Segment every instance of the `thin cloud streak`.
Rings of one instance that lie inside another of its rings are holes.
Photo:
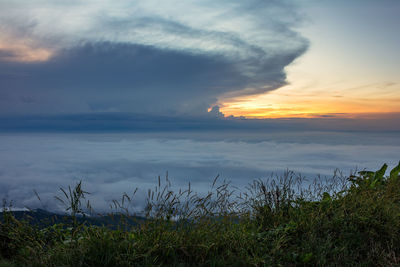
[[[216,107],[207,114],[200,116],[176,116],[127,113],[85,113],[60,115],[0,116],[0,132],[73,132],[112,133],[119,132],[148,133],[187,132],[192,133],[197,132],[201,133],[210,132],[217,134],[222,132],[240,134],[261,134],[274,131],[293,131],[299,133],[306,131],[335,131],[383,133],[388,132],[400,133],[400,113],[374,114],[360,114],[354,117],[348,116],[349,114],[331,114],[327,117],[323,114],[314,118],[293,118],[271,119],[251,119],[231,117],[223,117]]]

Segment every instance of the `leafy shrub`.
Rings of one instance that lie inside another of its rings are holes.
[[[4,210],[0,228],[0,266],[26,265],[32,266],[228,266],[395,266],[400,264],[400,162],[386,177],[387,165],[374,172],[362,171],[347,178],[338,171],[331,180],[309,182],[303,177],[290,172],[266,181],[256,180],[243,192],[236,192],[224,181],[220,183],[216,177],[209,193],[203,195],[193,192],[191,188],[174,192],[168,179],[163,186],[160,180],[155,190],[149,190],[145,212],[148,218],[137,225],[129,224],[130,215],[123,202],[132,200],[124,194],[122,201],[114,201],[114,205],[126,211],[118,229],[95,226],[78,221],[79,214],[84,215],[83,205],[87,192],[83,191],[81,182],[68,190],[63,190],[65,207],[71,214],[72,220],[63,224],[56,224],[43,228],[33,226],[25,221],[16,220],[11,212]]]

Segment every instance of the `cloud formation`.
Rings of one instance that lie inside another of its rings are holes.
[[[373,132],[383,134],[387,132],[400,133],[400,113],[374,114],[360,114],[356,117],[352,118],[343,117],[342,114],[309,118],[258,119],[248,119],[240,117],[224,117],[217,106],[214,106],[206,116],[174,115],[160,115],[107,112],[91,113],[43,115],[24,115],[14,116],[6,115],[0,116],[0,132],[74,132],[107,133],[123,132],[155,134],[162,133],[174,133],[179,132],[192,134],[196,132],[200,135],[205,132],[210,132],[214,135],[222,134],[227,137],[232,134],[235,136],[258,135],[276,131],[293,131],[299,134],[303,131],[313,131],[317,132],[336,131],[361,132]],[[27,98],[22,100],[28,103],[35,100]]]
[[[278,88],[286,83],[285,67],[306,51],[309,42],[293,29],[301,20],[294,5],[286,1],[267,1],[255,0],[242,2],[220,1],[149,1],[72,1],[63,3],[51,1],[2,1],[0,12],[0,71],[1,89],[0,112],[4,114],[38,114],[100,112],[127,112],[161,114],[205,114],[210,106],[216,103],[220,97],[260,93]]]
[[[40,194],[43,203],[50,209],[57,209],[54,195],[60,193],[59,188],[74,184],[78,180],[83,179],[85,189],[92,193],[90,197],[92,203],[97,210],[107,210],[111,200],[120,198],[123,192],[132,193],[136,186],[140,188],[137,205],[142,205],[146,190],[157,185],[157,176],[164,177],[167,170],[173,186],[184,188],[191,182],[192,188],[199,192],[206,192],[217,174],[241,189],[248,185],[253,179],[270,177],[271,172],[282,173],[288,168],[312,179],[318,174],[331,176],[335,168],[340,168],[346,175],[356,168],[376,169],[386,161],[391,167],[397,164],[400,145],[398,135],[350,134],[352,133],[300,134],[286,131],[275,134],[262,134],[257,141],[245,140],[237,141],[215,140],[207,140],[207,136],[214,139],[214,135],[203,135],[204,140],[188,139],[188,135],[184,134],[186,139],[163,137],[152,138],[129,134],[100,135],[80,134],[60,135],[40,134],[20,134],[16,135],[2,134],[0,140],[0,162],[0,199],[14,200],[15,207],[27,206],[32,208],[41,206],[34,193],[33,188]]]

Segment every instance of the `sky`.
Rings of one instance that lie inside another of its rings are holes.
[[[253,0],[249,1],[135,1],[46,1],[0,0],[0,113],[3,117],[45,115],[125,113],[178,116],[205,116],[216,106],[220,109],[215,115],[254,118],[311,118],[333,116],[341,118],[361,118],[400,112],[399,54],[400,40],[397,30],[400,20],[400,3],[394,0],[372,1]]]
[[[308,50],[285,68],[288,84],[272,91],[255,96],[245,96],[241,98],[229,100],[224,103],[223,112],[227,114],[241,114],[246,116],[263,117],[290,117],[294,116],[307,117],[314,117],[319,114],[336,114],[336,116],[355,117],[365,116],[365,113],[382,113],[399,112],[400,88],[400,78],[399,74],[400,62],[398,26],[400,25],[400,1],[355,1],[309,1],[303,5],[301,11],[306,17],[298,28],[298,32],[310,42]]]
[[[144,189],[154,186],[159,175],[164,176],[167,171],[179,187],[192,183],[200,191],[204,191],[217,174],[242,188],[254,179],[269,177],[272,172],[282,174],[287,168],[311,177],[332,175],[337,167],[347,174],[356,169],[376,169],[386,162],[390,167],[398,164],[400,147],[400,37],[398,30],[400,23],[400,0],[254,0],[238,1],[216,0],[78,0],[62,1],[40,0],[0,0],[0,198],[14,200],[17,207],[45,207],[56,210],[53,196],[61,186],[68,186],[81,179],[99,207],[104,210],[112,199],[137,186]],[[39,203],[32,189],[40,193],[43,203]]]
[[[228,93],[243,95],[259,93],[275,89],[284,84],[286,76],[283,69],[307,49],[308,41],[290,27],[299,19],[291,3],[271,1],[251,1],[244,3],[224,1],[152,1],[82,1],[1,1],[1,33],[2,61],[0,67],[2,78],[2,95],[1,112],[5,114],[28,114],[114,112],[129,112],[151,114],[178,114],[205,115],[209,107],[216,103],[221,95]]]

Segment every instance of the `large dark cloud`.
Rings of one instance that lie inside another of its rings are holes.
[[[271,1],[253,0],[244,2],[218,1],[144,1],[104,1],[100,3],[87,1],[74,1],[66,3],[46,1],[4,2],[0,11],[0,61],[0,113],[5,114],[36,114],[108,112],[129,112],[153,114],[203,114],[223,96],[249,95],[276,89],[286,83],[285,67],[305,52],[309,42],[293,29],[302,21],[292,1]],[[48,52],[51,59],[40,58],[38,54]]]
[[[1,88],[0,113],[66,113],[110,111],[162,114],[187,113],[193,114],[206,113],[208,107],[214,103],[220,95],[249,87],[258,88],[262,85],[270,90],[276,88],[285,83],[284,68],[305,50],[301,49],[292,54],[275,55],[260,61],[255,60],[251,63],[255,69],[250,73],[244,73],[239,62],[220,56],[205,55],[156,48],[151,46],[107,43],[85,44],[77,47],[60,51],[56,56],[45,62],[33,63],[0,62]]]

